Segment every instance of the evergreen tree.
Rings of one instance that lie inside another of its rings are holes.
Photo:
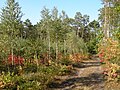
[[[2,8],[2,10],[0,16],[2,27],[2,31],[3,35],[7,35],[8,39],[10,43],[10,52],[12,55],[12,66],[14,64],[13,59],[14,50],[15,46],[15,40],[13,39],[17,38],[21,28],[21,19],[23,15],[21,11],[21,7],[19,7],[19,3],[14,0],[7,0],[6,6]]]

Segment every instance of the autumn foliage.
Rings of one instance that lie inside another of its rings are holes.
[[[20,65],[24,64],[24,58],[20,56],[12,55],[8,55],[8,62],[7,60],[8,64],[12,64],[12,59],[14,64],[15,65]]]
[[[104,69],[103,73],[106,77],[107,75],[107,79],[110,81],[111,80],[118,80],[119,76],[120,78],[120,73],[117,72],[120,70],[120,66],[118,65],[120,57],[118,56],[120,56],[120,52],[119,43],[117,40],[114,40],[110,38],[105,39],[102,43],[101,42],[98,49],[99,53],[98,55],[100,59],[100,62],[103,63],[104,63],[103,68]]]
[[[101,42],[98,49],[99,53],[98,55],[100,59],[100,61],[105,62],[106,62],[110,61],[114,59],[117,59],[120,54],[119,42],[110,38],[105,39],[102,43]]]

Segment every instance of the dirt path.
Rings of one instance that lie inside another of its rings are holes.
[[[102,72],[103,72],[101,66],[100,62],[97,61],[99,60],[88,60],[90,61],[85,61],[79,65],[74,65],[74,69],[76,70],[76,74],[74,74],[66,76],[60,76],[56,78],[55,82],[52,83],[50,87],[51,90],[104,90],[104,82]]]

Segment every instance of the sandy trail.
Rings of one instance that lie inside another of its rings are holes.
[[[82,62],[81,64],[76,66],[75,64],[74,69],[76,70],[76,74],[64,76],[61,76],[57,77],[56,82],[53,82],[50,87],[51,90],[104,90],[104,80],[102,72],[103,72],[102,67],[100,63],[97,59],[93,60],[90,60]]]

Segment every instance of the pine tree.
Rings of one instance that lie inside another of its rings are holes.
[[[13,57],[15,45],[14,46],[15,40],[13,39],[17,38],[20,31],[21,25],[21,19],[23,15],[21,11],[21,7],[19,7],[19,3],[14,0],[7,0],[6,6],[2,8],[1,15],[0,16],[2,27],[2,31],[3,35],[7,35],[10,41],[8,42],[12,42],[10,44],[10,52],[12,55],[12,66],[14,64]]]

